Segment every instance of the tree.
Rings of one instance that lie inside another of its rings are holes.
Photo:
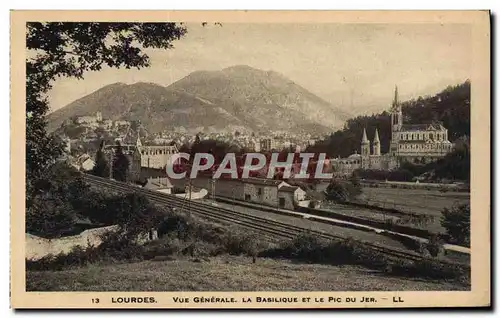
[[[96,159],[95,164],[92,170],[92,174],[101,177],[108,178],[110,174],[110,167],[103,150],[104,146],[104,142],[101,142],[100,146],[96,154]]]
[[[350,196],[351,198],[359,196],[362,192],[362,188],[358,174],[355,170],[351,175],[350,180]]]
[[[328,186],[326,190],[326,195],[327,199],[333,201],[343,203],[341,202],[345,202],[349,199],[349,195],[347,187],[341,181],[337,180],[332,180]]]
[[[112,222],[120,227],[120,233],[122,237],[126,238],[130,241],[136,239],[138,235],[148,232],[152,228],[156,227],[161,223],[165,216],[162,212],[162,210],[153,205],[144,195],[136,193],[130,193],[125,195],[115,196],[107,199],[106,210],[111,216],[107,218],[114,221]]]
[[[76,216],[70,204],[62,198],[48,194],[40,195],[33,198],[31,205],[27,207],[26,214],[26,232],[45,238],[56,238],[62,236],[66,233],[69,233],[75,224]]]
[[[52,164],[63,152],[63,148],[46,130],[47,123],[45,117],[49,110],[49,106],[46,94],[52,88],[52,84],[55,79],[61,77],[71,77],[82,79],[85,72],[90,71],[99,71],[105,66],[112,67],[139,68],[148,67],[150,63],[149,56],[142,50],[146,48],[159,48],[168,49],[172,48],[172,41],[179,39],[186,34],[186,29],[182,24],[172,23],[112,23],[90,22],[28,22],[27,27],[26,46],[30,53],[26,63],[26,156],[27,204],[29,204],[32,196],[32,184],[36,179],[41,177],[42,171]]]
[[[195,137],[194,145],[196,145],[200,144],[201,140],[199,135],[198,133]]]
[[[129,160],[123,151],[123,149],[120,143],[118,141],[114,156],[112,169],[113,179],[117,180],[118,181],[126,182],[128,178],[128,174],[130,161]]]
[[[460,138],[456,143],[455,148],[452,152],[448,154],[438,162],[435,166],[435,177],[448,179],[470,181],[470,144],[468,138]]]
[[[443,209],[441,219],[441,225],[446,229],[446,233],[450,236],[451,240],[458,244],[470,245],[470,204],[463,204],[454,206],[450,209],[446,208]]]
[[[71,231],[76,221],[79,217],[79,210],[82,206],[83,200],[88,197],[88,192],[89,188],[78,171],[64,162],[56,162],[43,171],[40,177],[32,183],[33,193],[37,194],[30,198],[30,203],[27,207],[26,216],[26,232],[48,238],[52,238],[61,236]]]

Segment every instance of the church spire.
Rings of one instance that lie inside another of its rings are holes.
[[[381,147],[379,138],[378,129],[375,130],[375,135],[373,143],[373,154],[376,156],[380,156],[381,154]]]
[[[364,128],[363,133],[363,135],[361,143],[361,156],[366,158],[367,157],[370,155],[370,143],[367,137],[366,130],[366,128]]]
[[[375,132],[374,143],[380,143],[378,131],[378,129],[376,129]]]
[[[362,144],[364,144],[368,143],[368,140],[366,132],[366,128],[365,127],[363,131]]]
[[[393,108],[394,107],[398,106],[399,102],[398,93],[398,88],[396,84],[395,89],[393,104]]]

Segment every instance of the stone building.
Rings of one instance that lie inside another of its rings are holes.
[[[398,157],[399,161],[405,160],[414,163],[425,163],[437,160],[453,150],[453,145],[448,139],[448,131],[441,123],[425,124],[404,124],[403,119],[402,107],[398,99],[398,92],[396,86],[394,99],[391,111],[391,139],[389,152],[390,156]]]
[[[153,145],[143,146],[138,138],[139,147],[141,154],[141,167],[156,168],[164,169],[168,163],[170,163],[172,155],[178,153],[177,145]]]
[[[448,139],[448,131],[441,123],[425,124],[404,124],[403,117],[402,107],[398,97],[398,90],[396,86],[394,98],[390,112],[391,114],[391,134],[389,152],[382,155],[378,130],[375,129],[373,144],[373,152],[370,151],[370,142],[367,137],[366,129],[364,129],[361,144],[361,154],[356,153],[346,158],[338,158],[332,160],[332,164],[337,175],[349,175],[355,170],[360,168],[364,169],[391,170],[397,168],[403,162],[408,162],[416,164],[425,164],[436,160],[443,157],[453,150],[453,144]]]
[[[279,189],[283,186],[290,186],[289,184],[281,180],[277,180],[260,178],[250,178],[246,179],[243,179],[242,182],[244,186],[244,196],[243,200],[249,202],[267,205],[269,206],[278,207],[279,202],[278,197],[278,193]]]
[[[76,118],[76,122],[77,124],[86,125],[94,125],[102,121],[102,113],[98,111],[92,116],[81,116]]]
[[[288,209],[292,210],[299,206],[299,202],[306,200],[306,192],[299,187],[295,186],[284,185],[279,188],[278,193],[278,206],[281,208]]]
[[[260,139],[260,151],[270,151],[277,148],[277,144],[274,138],[262,138],[264,139]]]

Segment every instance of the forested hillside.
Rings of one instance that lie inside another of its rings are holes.
[[[404,122],[410,124],[422,124],[436,122],[441,122],[448,131],[448,135],[451,142],[455,141],[462,136],[470,136],[470,81],[468,81],[456,86],[450,86],[436,95],[409,100],[402,103]],[[375,129],[379,129],[379,135],[381,143],[381,149],[382,153],[388,152],[391,131],[390,124],[390,115],[387,110],[381,113],[368,116],[360,116],[350,119],[345,123],[344,128],[330,135],[330,137],[317,143],[307,150],[317,152],[325,152],[331,157],[346,157],[360,150],[360,143],[362,136],[363,128],[367,128],[367,133],[369,140],[373,140]]]

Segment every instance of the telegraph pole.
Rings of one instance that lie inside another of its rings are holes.
[[[216,179],[213,178],[213,174],[212,177],[210,181],[211,183],[211,197],[213,201],[216,201],[215,186],[216,188]]]
[[[189,195],[188,208],[188,213],[190,217],[191,215],[191,207],[192,191],[192,180],[193,179],[189,178],[189,189],[188,187],[189,191]]]
[[[110,152],[109,169],[109,179],[112,179],[113,175],[113,150],[111,147]]]

